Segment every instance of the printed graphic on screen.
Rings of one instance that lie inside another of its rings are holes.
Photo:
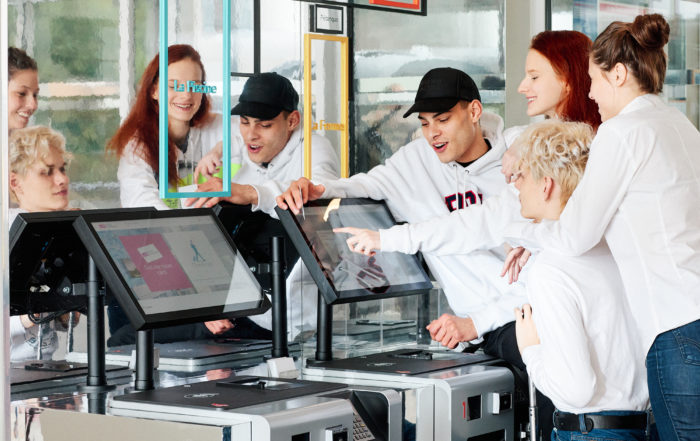
[[[261,300],[260,287],[251,275],[240,255],[234,252],[213,220],[207,216],[101,222],[95,222],[93,226],[121,274],[131,289],[145,313],[150,314],[216,306],[224,306],[223,312],[251,307],[250,303]]]
[[[361,289],[377,294],[385,293],[392,285],[401,285],[424,282],[425,276],[414,257],[399,253],[380,252],[370,257],[352,252],[345,241],[350,236],[345,233],[333,233],[333,228],[348,227],[366,228],[376,230],[389,227],[394,225],[385,207],[377,204],[355,205],[342,205],[339,199],[335,199],[326,207],[305,207],[305,212],[296,216],[306,238],[325,274],[337,291],[345,291]]]

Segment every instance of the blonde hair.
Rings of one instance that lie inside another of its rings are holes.
[[[52,151],[60,152],[66,162],[68,162],[72,159],[72,155],[65,150],[65,139],[62,134],[50,128],[43,126],[34,126],[21,129],[16,129],[11,132],[9,140],[9,156],[10,172],[23,176],[25,176],[29,168],[38,161],[45,161]],[[17,202],[17,198],[11,188],[10,193],[13,200]]]
[[[545,177],[550,177],[561,187],[561,206],[565,205],[579,182],[584,172],[589,153],[590,145],[594,136],[593,129],[587,124],[579,122],[569,122],[553,119],[529,126],[514,142],[519,146],[520,156],[518,164],[519,169],[528,168],[532,177],[536,182]]]

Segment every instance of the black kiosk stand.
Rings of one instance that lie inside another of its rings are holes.
[[[384,202],[362,199],[315,200],[304,206],[303,211],[296,215],[287,210],[276,209],[278,215],[319,289],[316,360],[307,359],[303,372],[304,379],[344,382],[355,385],[381,385],[402,390],[408,395],[415,394],[416,398],[404,401],[403,406],[416,406],[409,412],[416,417],[412,421],[404,420],[404,435],[418,439],[478,439],[486,441],[509,439],[514,426],[512,405],[513,377],[507,368],[492,366],[494,358],[484,354],[459,353],[445,350],[426,350],[415,347],[334,360],[332,354],[332,305],[407,295],[422,295],[424,300],[432,285],[415,255],[378,252],[371,256],[351,252],[346,242],[348,235],[332,231],[341,227],[354,227],[375,230],[390,228],[395,222]]]
[[[85,215],[77,219],[74,226],[80,238],[115,297],[137,331],[136,390],[153,390],[153,340],[152,329],[179,324],[238,317],[261,313],[269,309],[270,304],[228,235],[210,209],[174,210],[144,213],[120,213]]]
[[[421,295],[424,305],[432,285],[416,256],[394,253],[378,253],[369,257],[351,252],[345,241],[347,234],[334,233],[332,229],[347,226],[377,230],[395,225],[395,221],[383,202],[368,199],[349,198],[345,199],[319,200],[308,203],[303,212],[295,216],[289,211],[276,208],[277,214],[319,289],[317,325],[317,345],[315,360],[307,360],[308,364],[332,361],[332,305],[408,295]],[[419,339],[427,317],[427,308],[419,308],[416,334]]]
[[[74,363],[41,359],[41,352],[37,352],[37,362],[13,363],[12,380],[13,393],[44,386],[51,387],[52,380],[66,385],[75,384],[77,379],[87,374],[86,384],[78,387],[87,393],[100,393],[111,390],[114,386],[108,384],[107,379],[124,378],[126,382],[130,377],[130,370],[114,366],[106,366],[104,354],[104,294],[100,286],[95,265],[80,241],[73,227],[74,219],[83,214],[112,213],[125,210],[90,210],[82,211],[20,213],[10,229],[10,315],[50,313],[46,321],[72,311],[87,312],[88,332],[88,364]],[[149,211],[154,209],[133,209],[138,212]],[[71,317],[68,329],[73,325]]]

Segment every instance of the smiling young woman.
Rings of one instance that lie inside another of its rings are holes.
[[[26,127],[30,118],[34,113],[38,106],[37,100],[39,91],[38,71],[36,62],[22,50],[12,47],[8,47],[8,71],[9,75],[8,94],[8,119],[10,131]]]
[[[173,45],[168,48],[168,132],[169,138],[168,161],[168,176],[170,186],[177,187],[185,173],[194,169],[193,165],[222,139],[222,116],[210,112],[210,103],[206,94],[175,88],[175,83],[186,84],[190,82],[202,85],[207,78],[199,53],[190,45]],[[147,66],[141,79],[135,102],[129,114],[107,145],[107,150],[118,155],[120,159],[118,173],[122,207],[152,206],[161,209],[173,208],[159,198],[158,175],[159,145],[159,58],[157,54]]]

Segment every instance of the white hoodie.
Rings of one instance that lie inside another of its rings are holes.
[[[501,137],[503,126],[501,117],[485,112],[481,119],[482,132],[493,148],[466,168],[455,162],[442,163],[427,141],[422,137],[402,147],[382,165],[376,166],[367,173],[358,174],[350,178],[333,181],[317,181],[327,187],[322,197],[366,197],[386,201],[389,208],[397,220],[413,223],[426,221],[437,216],[444,215],[465,205],[480,204],[482,198],[487,199],[501,192],[506,186],[500,170],[500,161],[506,147]],[[432,272],[444,290],[450,305],[457,316],[471,317],[479,336],[513,320],[513,308],[527,302],[523,286],[519,284],[510,285],[499,277],[503,262],[503,250],[499,248],[488,250],[476,250],[467,254],[439,255],[424,252],[424,257]],[[442,228],[439,222],[433,227],[438,230]]]
[[[159,197],[159,185],[154,171],[143,158],[143,145],[135,138],[129,142],[120,158],[117,175],[120,186],[120,197],[122,207],[127,208],[152,206],[160,210],[171,208]],[[178,150],[179,159],[185,159],[197,162],[223,138],[223,117],[219,114],[215,114],[215,118],[208,124],[202,127],[191,127],[188,136],[188,146],[187,151],[184,155]],[[232,139],[238,130],[238,126],[232,117],[231,131]]]

